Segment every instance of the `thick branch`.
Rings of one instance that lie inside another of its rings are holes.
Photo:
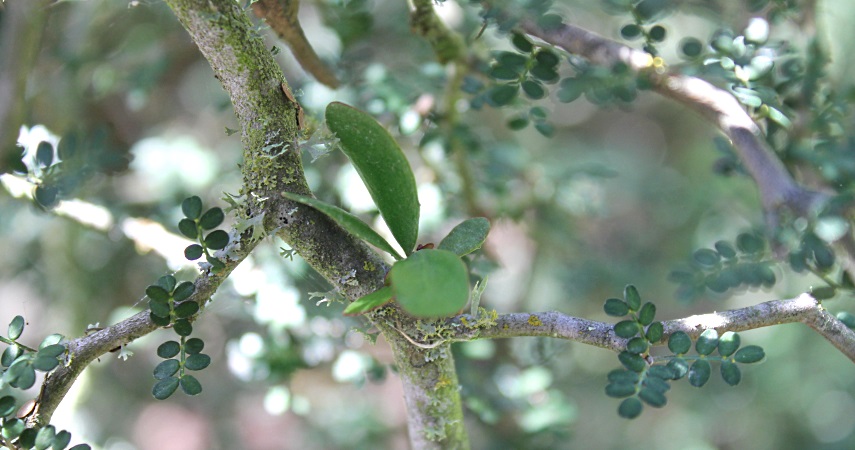
[[[781,161],[769,147],[762,135],[762,131],[732,95],[699,78],[678,74],[669,73],[657,65],[655,59],[645,52],[625,46],[575,26],[563,24],[555,29],[544,30],[531,21],[527,20],[521,23],[521,28],[527,33],[574,54],[582,56],[600,65],[613,66],[618,63],[624,63],[636,72],[648,74],[653,90],[694,110],[713,123],[731,140],[737,154],[757,185],[764,208],[768,214],[774,214],[781,207],[788,207],[799,214],[807,215],[826,199],[825,195],[808,190],[796,183]]]
[[[264,227],[281,237],[313,267],[351,301],[381,288],[388,267],[379,256],[324,215],[313,209],[284,199],[279,193],[286,191],[311,196],[303,171],[297,140],[300,108],[289,94],[281,71],[237,3],[231,0],[166,0],[208,61],[230,97],[240,123],[244,155],[242,192],[247,198],[245,215],[252,217],[264,216]],[[424,349],[403,344],[392,324],[412,327],[414,320],[390,307],[384,317],[374,317],[374,322],[395,349],[395,359],[403,382],[409,420],[430,429],[411,429],[411,445],[415,448],[465,447],[465,431],[453,363],[448,352],[442,357],[430,357]],[[440,393],[447,400],[440,409],[435,402],[422,402],[425,393]]]
[[[339,80],[321,60],[307,39],[298,19],[299,0],[261,0],[251,4],[256,16],[263,18],[277,34],[280,38],[288,44],[295,58],[301,66],[321,83],[335,90],[340,84]]]
[[[797,298],[771,301],[744,308],[687,317],[663,322],[664,327],[663,344],[673,332],[682,331],[695,339],[706,329],[715,329],[720,333],[728,331],[739,332],[787,323],[803,323],[814,329],[855,363],[855,333],[823,308],[821,304],[808,294],[803,294]],[[465,323],[476,323],[469,314],[460,316],[451,321],[458,333],[449,339],[458,341],[529,336],[551,337],[570,340],[612,350],[617,352],[625,349],[627,340],[614,335],[614,324],[577,318],[558,312],[518,313],[499,315],[494,326],[482,329],[468,328]]]

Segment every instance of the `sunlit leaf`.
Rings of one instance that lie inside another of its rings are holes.
[[[486,239],[490,229],[490,222],[485,218],[479,217],[465,220],[452,229],[446,237],[442,239],[437,247],[439,249],[451,251],[459,256],[465,255],[481,248]]]
[[[415,180],[412,170],[403,152],[387,130],[369,115],[342,103],[334,102],[327,106],[325,115],[328,127],[334,132],[339,140],[343,151],[350,159],[367,188],[374,202],[390,230],[407,255],[413,252],[416,245],[420,210]]]
[[[392,299],[392,290],[390,286],[386,286],[370,294],[364,296],[351,303],[343,312],[346,315],[358,315],[372,310],[388,302]]]

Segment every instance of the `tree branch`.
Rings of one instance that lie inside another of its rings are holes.
[[[808,294],[803,294],[797,298],[764,302],[750,307],[692,316],[686,318],[663,321],[664,333],[661,343],[665,343],[670,335],[678,331],[684,332],[695,340],[706,329],[716,329],[720,334],[727,331],[744,331],[787,323],[803,323],[811,327],[855,363],[855,333],[823,308],[821,303]],[[625,350],[627,340],[616,336],[613,329],[614,324],[578,318],[554,311],[538,313],[516,313],[499,315],[494,326],[479,328],[470,327],[466,324],[477,323],[471,315],[461,315],[451,320],[451,325],[456,331],[448,340],[457,341],[517,337],[550,337],[570,340],[619,352]]]
[[[827,199],[827,195],[809,190],[796,183],[782,162],[769,147],[762,135],[762,131],[733,96],[727,92],[699,78],[668,72],[648,53],[628,47],[572,25],[563,24],[554,29],[544,30],[529,20],[523,20],[520,27],[523,31],[553,45],[607,67],[623,63],[636,72],[646,74],[654,91],[696,111],[719,128],[731,141],[741,161],[756,183],[766,215],[773,223],[777,212],[783,206],[801,215],[808,215]]]
[[[256,16],[264,19],[283,41],[287,43],[298,63],[319,82],[333,89],[338,88],[340,84],[339,80],[321,60],[307,39],[298,19],[299,0],[259,0],[251,5]]]

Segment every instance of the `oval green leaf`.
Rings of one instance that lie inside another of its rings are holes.
[[[629,311],[628,305],[622,300],[615,298],[607,299],[604,305],[604,310],[607,315],[617,317],[621,317],[627,315]]]
[[[204,346],[204,341],[198,338],[191,338],[186,341],[184,346],[186,354],[198,354],[203,350]]]
[[[701,355],[709,355],[717,348],[718,344],[718,332],[714,329],[707,329],[700,335],[696,342],[695,347],[696,351]]]
[[[198,236],[198,232],[196,222],[190,219],[184,218],[179,221],[178,226],[180,233],[188,238],[195,240]]]
[[[720,338],[718,344],[718,351],[721,356],[727,357],[731,355],[739,348],[740,344],[740,338],[738,334],[730,331],[723,334]]]
[[[404,259],[390,244],[370,227],[355,216],[339,208],[316,199],[287,192],[283,192],[281,195],[286,198],[312,207],[323,213],[329,217],[343,228],[356,237],[390,254],[395,258],[399,260]]]
[[[667,399],[663,393],[655,389],[645,387],[639,392],[639,396],[643,401],[649,405],[657,408],[662,407],[667,403]]]
[[[722,378],[728,385],[733,386],[738,385],[741,380],[741,372],[737,364],[733,362],[729,361],[723,361],[720,369]]]
[[[204,251],[200,245],[196,244],[192,244],[185,248],[184,254],[186,259],[190,260],[194,260],[199,259],[202,255]]]
[[[224,213],[222,209],[218,207],[213,207],[204,213],[199,220],[199,224],[202,228],[206,230],[213,229],[219,226],[223,222],[225,217]]]
[[[56,368],[59,364],[58,358],[54,356],[42,355],[37,355],[33,360],[32,366],[36,370],[43,372],[49,372]]]
[[[701,387],[707,383],[711,374],[711,364],[706,360],[697,360],[692,364],[688,374],[688,379],[690,384],[695,387]]]
[[[441,317],[453,315],[464,307],[468,300],[469,294],[468,272],[464,264],[456,254],[447,250],[433,249],[425,249],[414,253],[410,257],[395,264],[390,271],[389,278],[396,300],[408,313],[418,317]]]
[[[675,354],[683,354],[689,351],[691,347],[691,339],[686,333],[681,331],[677,331],[670,336],[668,342],[668,346],[670,351]]]
[[[632,419],[638,417],[642,411],[643,405],[641,401],[636,397],[630,397],[622,401],[618,409],[619,416],[628,419]]]
[[[174,322],[173,328],[176,333],[181,336],[189,336],[192,332],[192,326],[187,319],[179,319]]]
[[[622,398],[630,396],[636,394],[636,385],[633,383],[613,383],[608,384],[605,389],[606,395],[611,397],[618,398]]]
[[[626,285],[624,293],[624,298],[632,311],[638,311],[641,305],[641,298],[639,293],[636,287],[632,285]]]
[[[180,351],[180,344],[176,341],[166,341],[158,346],[157,351],[156,350],[158,356],[165,359],[171,358],[177,355]]]
[[[736,352],[734,356],[734,360],[739,363],[755,363],[761,361],[765,356],[765,352],[761,347],[754,345],[750,345],[740,349]]]
[[[171,396],[175,391],[178,387],[179,383],[178,379],[174,377],[170,377],[157,382],[154,386],[152,390],[152,394],[156,399],[160,400],[164,400]]]
[[[215,230],[207,235],[204,240],[205,245],[210,249],[217,250],[224,249],[229,242],[229,237],[227,232],[223,230]]]
[[[211,362],[211,359],[209,355],[199,353],[188,356],[185,362],[185,367],[189,370],[193,370],[195,371],[202,370],[209,366]]]
[[[192,301],[188,301],[180,304],[175,309],[175,316],[178,318],[188,318],[192,316],[197,313],[200,309],[198,303]]]
[[[18,339],[22,335],[25,325],[25,321],[23,317],[17,314],[10,323],[8,329],[8,335],[9,339],[14,340]]]
[[[192,282],[186,281],[178,285],[175,289],[173,293],[173,299],[179,302],[185,300],[191,296],[195,291],[195,286]]]
[[[350,159],[367,188],[374,202],[390,230],[407,255],[411,254],[416,245],[420,210],[415,179],[411,168],[403,152],[387,130],[368,114],[339,102],[334,102],[327,106],[325,114],[328,127],[335,133],[341,144],[342,150]]]
[[[343,314],[348,315],[358,315],[372,310],[379,307],[388,302],[392,299],[392,290],[390,286],[386,286],[370,294],[364,296],[351,303],[344,311]]]
[[[180,384],[182,389],[186,394],[191,396],[200,394],[202,391],[202,387],[200,382],[196,378],[191,375],[186,375],[180,378]]]
[[[637,372],[641,372],[647,367],[647,363],[645,359],[641,356],[637,354],[628,352],[629,351],[624,351],[618,354],[619,360],[624,367],[632,371]]]
[[[480,249],[485,241],[490,229],[490,222],[485,218],[479,217],[468,219],[459,224],[451,230],[447,236],[441,241],[437,247],[438,249],[451,251],[459,256],[465,255]]]
[[[192,220],[198,219],[202,212],[202,201],[200,197],[196,196],[192,196],[185,199],[182,203],[182,211],[186,217]]]
[[[5,417],[11,414],[15,411],[15,398],[11,396],[4,396],[0,398],[0,417]]]
[[[650,302],[646,302],[642,307],[638,315],[638,322],[642,325],[646,326],[651,324],[655,318],[656,308],[654,304]]]
[[[163,361],[157,365],[153,372],[154,377],[159,380],[163,380],[173,376],[180,368],[180,361],[173,359],[169,359],[164,361]]]
[[[660,341],[664,333],[664,325],[660,322],[654,322],[648,326],[645,336],[650,343],[654,344]]]
[[[635,336],[640,332],[640,328],[637,322],[633,320],[624,320],[615,324],[614,329],[617,336],[624,338],[631,338]]]
[[[48,425],[38,430],[35,441],[34,449],[38,450],[44,450],[50,447],[53,443],[56,433],[55,427]]]
[[[160,277],[156,283],[159,286],[163,288],[168,292],[172,292],[175,288],[176,284],[176,279],[171,275],[166,275],[161,277]]]

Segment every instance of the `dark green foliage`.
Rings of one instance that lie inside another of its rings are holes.
[[[616,398],[626,398],[618,408],[618,414],[625,418],[635,418],[643,411],[643,403],[653,407],[662,407],[668,402],[665,394],[671,387],[670,382],[686,377],[692,386],[701,387],[709,381],[712,373],[711,360],[721,363],[720,373],[724,381],[733,387],[741,381],[741,370],[736,363],[751,363],[761,361],[764,356],[763,350],[756,346],[741,347],[738,333],[726,332],[720,337],[715,329],[704,330],[695,343],[696,355],[687,355],[692,346],[692,339],[684,332],[678,330],[669,336],[667,345],[672,354],[661,358],[651,355],[651,348],[661,342],[664,334],[664,325],[660,322],[654,322],[656,309],[652,302],[643,302],[635,286],[628,285],[624,291],[624,299],[608,298],[603,306],[608,315],[621,317],[629,315],[628,319],[615,323],[614,334],[627,340],[626,350],[619,353],[618,358],[623,368],[609,372],[605,395]],[[730,246],[722,244],[716,246],[725,257],[735,257],[735,251]],[[708,260],[713,261],[713,257],[709,255]],[[718,356],[712,354],[717,350]]]
[[[224,267],[223,262],[211,254],[208,250],[221,250],[228,246],[230,239],[228,233],[222,230],[215,230],[203,236],[204,231],[213,229],[221,225],[225,216],[223,210],[217,206],[203,212],[203,202],[198,196],[190,196],[183,201],[181,207],[185,217],[179,221],[178,228],[182,235],[200,243],[188,245],[183,253],[188,260],[196,260],[205,255],[207,261],[215,271]]]
[[[211,358],[201,352],[205,343],[199,338],[186,338],[194,331],[190,321],[201,310],[198,302],[189,298],[195,293],[195,285],[188,281],[178,283],[173,276],[167,275],[159,278],[157,282],[146,289],[146,293],[149,297],[150,319],[159,326],[167,326],[171,325],[176,334],[180,336],[180,341],[168,340],[157,347],[157,355],[164,359],[154,370],[153,375],[157,382],[153,387],[152,394],[157,399],[165,399],[172,395],[180,384],[183,391],[189,395],[195,395],[201,392],[201,384],[194,378],[185,382],[185,370],[202,370],[210,364]]]
[[[733,289],[748,287],[751,288],[772,287],[778,278],[772,269],[775,265],[774,255],[767,250],[766,241],[761,235],[754,233],[742,233],[735,239],[735,244],[725,241],[719,241],[714,244],[714,249],[706,248],[696,250],[687,265],[670,273],[669,280],[678,284],[677,298],[684,301],[692,301],[704,296],[709,292],[721,294]]]
[[[0,367],[0,385],[22,390],[30,389],[36,383],[36,371],[48,373],[57,368],[64,360],[67,348],[61,344],[62,337],[58,335],[50,335],[42,341],[37,350],[31,349],[15,341],[22,336],[26,323],[23,317],[17,316],[9,323],[7,337],[0,336],[0,340],[8,346],[3,352]],[[14,417],[20,406],[12,395],[2,395],[0,399],[0,435],[5,446],[24,449],[65,449],[70,441],[71,434],[64,430],[58,432],[54,426],[48,425],[38,428],[28,428],[23,420]],[[89,449],[89,445],[81,444],[73,448],[79,450]]]

